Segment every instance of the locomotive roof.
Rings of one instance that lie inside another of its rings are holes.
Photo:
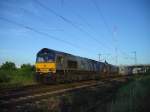
[[[96,61],[91,59],[90,59],[78,56],[67,53],[55,50],[47,48],[44,48],[40,50],[37,54],[37,55],[45,53],[45,52],[48,53],[62,54],[68,55],[81,58],[86,59],[93,61]]]
[[[72,55],[67,53],[66,53],[54,50],[48,48],[44,48],[40,50],[37,54],[38,55],[46,52],[47,53],[54,53],[61,54],[65,54]]]

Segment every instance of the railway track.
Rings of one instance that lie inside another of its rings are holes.
[[[0,93],[0,110],[7,110],[8,108],[8,106],[11,111],[18,105],[23,104],[29,102],[31,102],[46,98],[53,95],[57,95],[62,94],[66,92],[69,92],[85,88],[93,87],[98,86],[106,86],[109,82],[109,84],[113,83],[114,85],[114,82],[122,81],[126,78],[115,78],[107,80],[102,80],[94,81],[96,80],[85,81],[73,83],[62,84],[56,85],[36,85],[23,88],[11,89],[13,90],[9,89],[8,91],[5,90]]]

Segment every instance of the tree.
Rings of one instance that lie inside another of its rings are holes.
[[[11,62],[7,62],[9,61],[6,62],[1,65],[1,69],[4,70],[16,70],[16,66],[15,63]]]
[[[33,76],[35,71],[35,67],[33,65],[27,64],[22,64],[20,69],[19,70],[18,68],[19,72],[20,75],[28,77],[29,76]]]
[[[22,64],[21,67],[22,70],[26,70],[33,71],[35,70],[35,67],[33,65],[27,64]]]

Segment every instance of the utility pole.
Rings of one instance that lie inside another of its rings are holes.
[[[100,63],[101,59],[100,61],[101,57],[101,54],[98,54],[98,56],[99,59],[98,59]]]
[[[105,54],[99,53],[98,55],[98,59],[99,63],[101,61],[107,60],[106,59],[104,56],[102,59],[102,55],[109,55],[107,56],[111,55],[109,53]]]
[[[137,63],[137,56],[136,51],[133,52],[134,56],[134,62],[136,66]]]

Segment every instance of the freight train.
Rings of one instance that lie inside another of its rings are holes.
[[[37,54],[35,68],[36,66],[36,79],[38,82],[51,83],[59,83],[77,81],[95,79],[99,79],[105,77],[112,77],[117,75],[119,70],[119,69],[117,66],[109,64],[106,62],[100,62],[90,59],[81,57],[66,53],[50,49],[46,48],[42,48]]]

